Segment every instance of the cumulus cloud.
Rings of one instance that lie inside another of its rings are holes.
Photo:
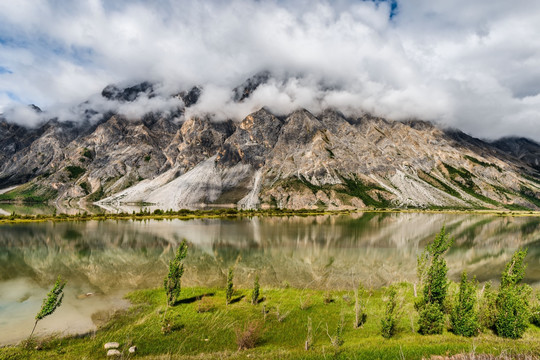
[[[13,105],[33,103],[65,119],[78,117],[75,105],[90,98],[91,104],[100,110],[113,108],[133,118],[146,111],[173,110],[179,106],[179,100],[168,97],[149,98],[144,96],[129,104],[113,104],[95,96],[109,83],[134,83],[146,80],[160,83],[160,94],[169,94],[198,85],[205,88],[200,101],[188,114],[207,112],[218,118],[241,118],[264,105],[277,113],[286,113],[301,106],[315,112],[330,105],[350,113],[366,111],[393,119],[419,118],[457,127],[476,136],[493,138],[505,135],[521,135],[540,140],[540,61],[540,3],[522,0],[485,2],[429,0],[319,1],[266,1],[244,0],[199,2],[164,0],[150,2],[90,0],[68,3],[55,0],[19,0],[0,2],[0,69],[10,69],[0,72],[0,106],[6,118]],[[242,103],[233,102],[231,89],[262,69],[275,75]],[[16,120],[25,122],[25,116],[18,116]]]

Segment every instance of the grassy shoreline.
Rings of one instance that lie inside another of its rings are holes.
[[[81,213],[72,215],[64,214],[40,215],[25,215],[13,213],[10,215],[0,215],[0,223],[42,222],[51,221],[55,222],[60,221],[79,221],[102,220],[158,220],[179,219],[184,220],[206,218],[228,218],[262,216],[304,216],[358,214],[363,213],[414,213],[443,214],[476,214],[521,217],[536,217],[540,216],[540,211],[487,210],[483,209],[378,209],[331,210],[301,209],[300,210],[282,209],[239,210],[232,208],[222,208],[224,209],[201,210],[190,210],[184,209],[177,211],[170,211],[156,210],[152,212],[145,211],[129,213],[124,212],[95,214]]]
[[[528,354],[535,357],[540,356],[540,328],[530,325],[522,339],[516,340],[503,339],[487,331],[476,337],[468,338],[457,336],[445,330],[442,335],[418,335],[416,322],[418,317],[413,304],[415,300],[412,283],[399,283],[398,293],[403,305],[397,335],[390,339],[385,339],[380,335],[381,322],[384,312],[385,288],[369,291],[365,298],[367,302],[367,319],[363,326],[357,329],[353,327],[355,300],[353,291],[331,291],[285,288],[262,288],[263,301],[254,306],[250,302],[251,289],[236,289],[233,304],[225,305],[225,289],[194,287],[182,289],[180,301],[167,311],[164,291],[160,289],[140,290],[126,295],[133,305],[129,309],[116,313],[108,323],[94,332],[84,335],[47,339],[39,342],[40,350],[28,349],[18,346],[0,347],[0,359],[98,359],[105,358],[104,344],[112,341],[119,342],[123,358],[162,359],[337,359],[420,359],[438,355],[444,356],[474,352],[497,355]],[[255,348],[241,351],[237,350],[235,330],[240,329],[251,320],[257,322],[262,328],[261,336]],[[332,345],[328,335],[332,336],[340,319],[343,319],[343,344],[338,347]],[[308,317],[312,320],[313,347],[307,352],[304,348],[307,332]],[[172,319],[174,326],[169,333],[162,333],[162,320],[165,315]],[[133,345],[138,347],[135,355],[128,354],[128,348]]]

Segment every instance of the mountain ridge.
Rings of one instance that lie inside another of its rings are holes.
[[[537,166],[540,155],[540,145],[531,140],[501,139],[492,143],[477,139],[457,130],[442,129],[427,121],[392,121],[367,114],[347,117],[336,109],[326,109],[317,115],[301,108],[285,116],[276,116],[264,107],[248,115],[241,121],[213,121],[209,116],[190,116],[178,122],[178,114],[197,103],[204,89],[194,87],[175,94],[186,106],[177,113],[148,113],[136,119],[128,119],[120,114],[104,113],[93,123],[87,119],[81,124],[51,120],[32,130],[0,120],[0,148],[0,188],[24,184],[0,196],[0,201],[54,201],[57,205],[81,207],[94,202],[110,210],[122,210],[133,205],[176,209],[184,207],[212,206],[350,209],[372,207],[540,209],[540,177]],[[133,102],[140,96],[155,96],[152,84],[146,82],[123,89],[110,85],[103,90],[104,97],[126,102]],[[239,102],[244,100],[268,77],[264,74],[234,90]]]

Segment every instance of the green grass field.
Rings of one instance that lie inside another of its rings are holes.
[[[540,328],[530,325],[523,338],[518,340],[503,339],[487,331],[474,338],[464,338],[445,331],[443,335],[422,336],[417,333],[417,313],[414,309],[413,287],[409,284],[399,284],[398,289],[403,304],[398,333],[394,338],[384,339],[380,334],[382,317],[384,310],[384,289],[371,291],[367,299],[367,320],[361,328],[355,329],[353,325],[355,303],[353,291],[331,291],[290,289],[262,289],[263,301],[256,305],[251,304],[251,291],[247,289],[236,290],[233,304],[225,305],[225,289],[187,288],[182,290],[180,302],[166,312],[167,318],[172,319],[172,331],[166,334],[162,332],[162,320],[165,315],[166,303],[164,291],[160,289],[138,291],[127,295],[132,304],[129,309],[117,314],[104,326],[94,333],[83,336],[39,340],[41,350],[35,350],[35,344],[28,350],[21,346],[0,348],[0,359],[106,359],[105,342],[119,341],[122,358],[161,359],[367,359],[415,359],[428,358],[433,355],[449,355],[462,353],[513,354],[528,354],[536,356],[540,355]],[[261,336],[255,348],[239,351],[236,342],[235,330],[241,328],[250,321],[256,321],[262,328]],[[336,348],[331,344],[329,336],[334,336],[341,318],[344,324],[343,345]],[[304,350],[307,333],[308,318],[311,318],[313,345],[310,351]],[[130,345],[136,345],[138,349],[135,355],[127,353]]]

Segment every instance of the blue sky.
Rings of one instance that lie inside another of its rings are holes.
[[[120,1],[90,0],[71,2],[52,0],[0,1],[0,109],[7,117],[18,106],[34,103],[62,119],[76,119],[75,105],[89,99],[104,107],[95,96],[109,83],[129,84],[145,80],[160,82],[164,94],[194,85],[204,85],[207,94],[199,110],[212,112],[224,117],[240,118],[258,107],[267,105],[279,113],[303,106],[315,112],[327,106],[337,106],[351,113],[367,111],[393,119],[421,118],[460,128],[476,136],[493,138],[505,135],[524,135],[540,140],[540,33],[540,3],[521,0],[484,2],[433,0],[408,0],[266,1],[247,0],[198,2],[165,0],[155,1]],[[230,103],[230,89],[247,77],[261,70],[272,70],[276,81],[261,90],[249,104],[238,107]],[[146,106],[170,106],[166,99],[158,105],[140,104],[138,111],[144,111]],[[25,116],[13,116],[14,120],[25,123]]]

